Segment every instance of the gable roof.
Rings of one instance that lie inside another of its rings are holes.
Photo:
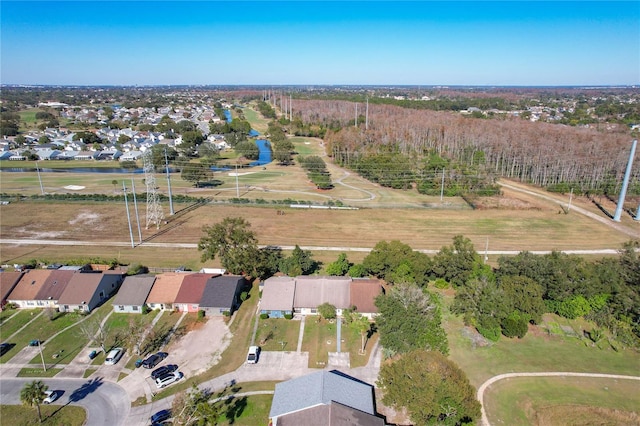
[[[296,286],[294,298],[294,307],[299,308],[315,308],[324,303],[329,303],[340,309],[345,309],[350,307],[350,287],[351,277],[325,276],[326,277],[311,276],[298,276],[296,279]]]
[[[39,269],[32,269],[25,272],[8,297],[9,300],[35,300],[34,298],[40,290],[53,270]]]
[[[7,272],[0,272],[0,300],[5,301],[9,295],[19,281],[23,274],[23,272],[17,271],[9,271]]]
[[[88,271],[86,272],[78,272],[73,275],[70,280],[58,301],[60,305],[66,304],[73,305],[78,305],[88,303],[94,295],[103,279],[107,275],[114,275],[113,271],[96,272],[94,271]]]
[[[236,294],[238,290],[244,283],[245,279],[241,276],[224,275],[222,276],[213,277],[207,280],[200,302],[200,307],[223,308],[232,308],[236,299]]]
[[[127,276],[124,280],[112,304],[115,305],[125,305],[134,306],[132,305],[140,306],[144,304],[154,284],[156,277],[148,275],[137,275],[135,276]]]
[[[336,402],[332,402],[327,405],[320,405],[278,417],[277,426],[296,426],[300,425],[311,426],[385,426],[384,419],[355,409]]]
[[[175,303],[189,304],[187,303],[199,304],[201,300],[207,281],[211,278],[216,274],[194,273],[186,275],[176,296],[174,304]]]
[[[283,276],[279,277],[271,277],[265,280],[263,288],[262,297],[260,301],[260,309],[264,311],[292,311],[294,304],[294,298],[296,286],[296,280],[292,277]]]
[[[186,276],[191,274],[170,272],[171,273],[164,273],[157,275],[153,286],[145,302],[155,304],[170,304],[174,303],[183,281]]]
[[[275,417],[305,409],[322,404],[326,405],[334,401],[347,406],[369,414],[375,415],[373,396],[373,387],[352,377],[334,370],[330,371],[323,370],[276,384],[275,391],[270,411],[269,417]]]
[[[64,291],[75,272],[72,270],[61,270],[52,270],[49,276],[44,283],[44,284],[34,298],[36,300],[58,300]]]
[[[350,289],[350,293],[351,305],[356,307],[357,312],[364,313],[377,313],[378,309],[374,302],[376,297],[382,292],[382,288],[378,280],[368,279],[355,279],[351,282]]]

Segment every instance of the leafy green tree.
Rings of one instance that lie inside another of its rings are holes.
[[[485,337],[494,341],[498,340],[501,332],[500,323],[506,316],[514,310],[512,302],[504,294],[503,290],[494,283],[485,278],[473,279],[464,286],[458,289],[450,310],[454,313],[463,315],[465,324],[470,325],[475,325],[479,332]]]
[[[504,335],[509,338],[514,337],[521,338],[525,336],[528,330],[528,324],[527,317],[518,311],[515,311],[502,320],[501,325],[501,330]]]
[[[41,380],[36,380],[25,384],[23,388],[21,389],[20,398],[23,405],[36,408],[40,424],[42,422],[42,417],[40,407],[46,397],[45,391],[48,391],[48,386],[44,384]]]
[[[243,141],[236,144],[234,148],[235,152],[242,157],[251,160],[257,160],[259,156],[259,149],[256,144],[254,140],[246,140],[248,141]]]
[[[476,392],[462,370],[454,363],[438,352],[425,350],[416,350],[396,357],[389,363],[383,364],[378,377],[377,385],[383,392],[383,403],[399,410],[406,409],[413,424],[420,425],[452,425],[471,424],[481,415],[481,407],[476,398]]]
[[[262,280],[272,276],[278,272],[280,264],[283,258],[282,251],[279,247],[269,246],[259,249],[257,258],[255,264],[255,275]]]
[[[182,169],[181,174],[182,179],[193,183],[196,188],[199,187],[201,182],[206,182],[210,181],[213,177],[213,171],[206,164],[200,163],[196,163],[190,162],[185,165]]]
[[[327,265],[326,269],[326,273],[331,276],[343,276],[347,274],[352,264],[348,261],[346,253],[341,253],[337,260]]]
[[[287,165],[292,162],[292,153],[294,149],[293,143],[287,139],[282,140],[273,142],[273,157],[279,164],[283,164]]]
[[[483,266],[481,258],[475,250],[471,241],[461,235],[454,236],[453,245],[443,247],[433,259],[433,270],[437,277],[444,279],[456,287],[463,286],[473,277],[479,274],[473,273],[483,270]]]
[[[385,349],[392,353],[405,353],[415,349],[425,349],[438,351],[444,354],[448,354],[448,344],[446,334],[441,324],[441,318],[440,307],[435,296],[414,284],[399,284],[391,288],[387,294],[381,294],[376,298],[375,303],[379,310],[376,322],[380,335],[380,342]]]
[[[255,260],[258,254],[257,240],[254,233],[250,228],[251,224],[243,218],[239,217],[226,217],[221,222],[211,226],[207,226],[203,227],[204,235],[200,240],[198,244],[198,250],[203,252],[201,259],[202,262],[219,257],[223,267],[233,274],[250,274],[254,273]]]
[[[200,390],[195,383],[188,391],[177,394],[172,403],[171,409],[173,417],[175,423],[183,425],[212,426],[217,425],[221,412],[219,404],[210,402],[212,396],[208,390]]]
[[[45,135],[41,136],[40,136],[37,143],[41,145],[50,143],[51,141],[49,137]]]
[[[351,318],[349,325],[351,327],[360,333],[361,337],[361,345],[360,354],[364,354],[367,341],[372,329],[372,324],[367,317],[357,313],[352,313]]]
[[[118,143],[123,144],[127,143],[127,142],[131,141],[131,137],[130,137],[125,134],[120,134],[118,138]]]
[[[378,242],[372,251],[363,259],[363,264],[369,273],[385,280],[391,283],[400,282],[414,282],[423,287],[428,281],[428,275],[431,268],[431,262],[428,256],[422,253],[413,251],[411,247],[399,241],[395,240],[390,242],[382,241]]]
[[[319,264],[314,260],[311,252],[307,250],[303,250],[297,245],[296,245],[290,256],[282,260],[280,266],[280,271],[288,276],[307,275],[311,274],[319,268]]]
[[[187,131],[182,134],[182,142],[179,146],[179,150],[187,157],[193,157],[196,153],[200,144],[202,144],[204,140],[203,136],[199,130],[192,131]]]
[[[325,302],[317,307],[318,313],[325,319],[335,319],[336,317],[336,307],[333,305],[327,302]]]
[[[355,264],[350,267],[348,271],[348,275],[353,278],[359,278],[367,276],[367,270],[364,266],[363,264]]]
[[[540,323],[542,316],[546,311],[546,309],[543,298],[543,291],[542,287],[530,278],[523,276],[503,276],[499,282],[499,286],[502,290],[506,299],[510,301],[514,309],[523,314],[527,321],[531,321],[536,324]]]
[[[98,145],[99,147],[102,143],[102,140],[94,133],[93,132],[81,131],[82,132],[77,132],[73,137],[74,142],[75,141],[80,140],[87,145],[99,144]]]

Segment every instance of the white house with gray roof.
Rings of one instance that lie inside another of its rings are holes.
[[[336,307],[336,315],[341,316],[343,310],[350,308],[350,287],[351,277],[329,276],[322,277],[314,276],[299,276],[295,278],[296,282],[294,301],[294,311],[304,315],[313,314],[317,314],[317,307],[324,303],[328,303]]]
[[[114,312],[119,313],[142,313],[142,309],[151,290],[155,281],[156,277],[147,275],[138,275],[134,276],[127,276],[124,280],[117,294],[114,299],[113,304]]]
[[[294,307],[294,299],[296,284],[295,278],[286,276],[274,276],[265,280],[262,292],[262,297],[260,303],[261,314],[267,314],[272,318],[284,318],[285,315],[292,315]]]

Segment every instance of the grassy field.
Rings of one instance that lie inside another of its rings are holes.
[[[231,425],[238,426],[266,426],[268,423],[268,417],[273,397],[272,395],[252,395],[254,396],[241,397],[232,399],[228,404],[222,406],[223,415],[218,420],[218,425],[223,426]]]
[[[567,424],[567,419],[571,419],[572,424],[593,425],[597,424],[640,425],[640,417],[637,413],[640,402],[640,385],[637,381],[594,378],[563,377],[559,378],[513,378],[500,381],[491,386],[485,394],[485,408],[492,424],[519,425],[529,424],[534,425],[540,424],[555,425]]]
[[[17,405],[0,405],[0,418],[5,425],[24,426],[30,426],[35,424],[39,424],[44,426],[80,426],[84,424],[86,420],[86,412],[84,408],[78,406],[68,405],[61,406],[57,405],[41,405],[41,411],[43,422],[39,423],[35,406],[34,408]]]
[[[258,326],[255,344],[261,346],[262,351],[295,351],[298,339],[300,325],[300,321],[296,321],[283,319],[270,319],[260,319]],[[283,347],[281,341],[285,343]]]

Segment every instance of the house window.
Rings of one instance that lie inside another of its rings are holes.
[[[138,311],[139,310],[139,306],[132,306],[132,310],[134,311]]]
[[[198,310],[198,305],[192,305],[192,310]]]
[[[28,300],[27,305],[32,306],[34,305],[34,302],[30,301],[29,302]]]
[[[124,310],[124,306],[123,305],[119,305],[118,308],[118,310],[122,311]]]
[[[317,309],[310,309],[310,313],[313,314],[317,314]]]

